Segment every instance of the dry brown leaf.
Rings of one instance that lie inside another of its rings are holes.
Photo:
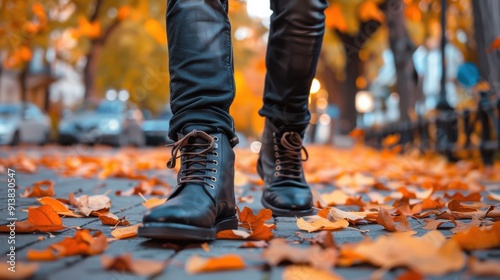
[[[329,193],[323,194],[320,196],[323,202],[324,201],[326,205],[326,206],[345,205],[346,201],[349,197],[346,193],[340,190],[334,190],[333,192]]]
[[[335,221],[342,219],[346,219],[352,223],[354,223],[360,220],[362,220],[366,217],[366,213],[364,212],[346,212],[334,207],[330,208],[329,213],[330,217]]]
[[[500,222],[496,222],[491,226],[487,227],[483,227],[473,226],[466,230],[458,233],[452,236],[451,240],[454,240],[462,249],[469,250],[479,250],[493,248],[500,246]]]
[[[298,228],[302,230],[305,230],[309,232],[313,232],[323,230],[336,230],[345,228],[349,226],[349,222],[344,219],[340,219],[334,222],[330,221],[327,219],[318,216],[314,216],[308,220],[306,220],[303,218],[298,218],[296,223]]]
[[[401,215],[393,218],[389,211],[381,207],[379,209],[379,214],[377,218],[376,217],[376,222],[380,225],[381,225],[387,230],[392,232],[399,231],[399,232],[412,230],[411,229],[411,227],[406,217]],[[398,222],[397,224],[394,222]]]
[[[441,219],[436,220],[432,219],[425,219],[424,221],[426,224],[423,228],[430,231],[431,230],[437,230],[438,227],[447,222],[449,222],[449,220]]]
[[[455,228],[450,229],[451,232],[455,234],[469,229],[470,227],[475,226],[480,226],[481,224],[481,220],[477,217],[473,217],[471,221],[468,223],[464,223],[459,221],[455,221],[453,218],[453,222],[455,223]]]
[[[244,230],[224,230],[217,233],[217,239],[226,239],[249,240],[268,240],[273,239],[274,235],[270,227],[265,224],[260,224],[250,230],[242,229]]]
[[[465,194],[459,192],[455,192],[453,195],[446,193],[445,192],[444,197],[450,199],[450,200],[467,201],[471,202],[476,201],[481,201],[482,197],[480,193],[478,192],[474,192],[467,195],[463,195]]]
[[[37,197],[54,196],[54,182],[50,180],[42,180],[44,181],[40,181],[33,183],[32,188],[33,188],[31,191],[31,187],[27,187],[24,193],[19,195],[21,196],[19,197]],[[42,189],[42,187],[46,187],[46,189]]]
[[[138,229],[142,224],[140,223],[138,224],[126,227],[120,228],[118,228],[112,231],[111,234],[115,239],[123,239],[137,236],[138,230]]]
[[[304,265],[291,265],[286,267],[283,271],[282,280],[287,280],[310,279],[333,280],[339,280],[343,278],[328,270],[324,270]]]
[[[104,212],[106,213],[99,214],[99,216],[98,216],[101,221],[103,225],[120,226],[128,226],[131,224],[130,223],[125,217],[121,218],[120,218],[113,214],[109,212]]]
[[[457,243],[453,241],[446,241],[442,243],[445,238],[442,234],[436,231],[428,232],[432,237],[426,237],[427,234],[420,238],[412,236],[408,232],[400,233],[394,233],[390,235],[378,237],[376,241],[370,242],[363,242],[355,245],[354,252],[360,255],[372,264],[388,269],[400,266],[405,266],[421,274],[428,275],[443,275],[447,273],[460,270],[465,265],[465,257]],[[436,243],[437,236],[441,236]]]
[[[412,270],[406,270],[403,274],[399,275],[396,280],[423,280],[425,279],[423,275],[419,273]]]
[[[130,273],[138,275],[149,277],[156,275],[162,272],[166,264],[164,261],[151,260],[141,259],[132,259],[131,253],[126,253],[126,254],[113,257],[107,256],[105,255],[101,256],[101,263],[105,270],[110,270]]]
[[[322,249],[319,245],[313,245],[304,249],[289,246],[284,239],[272,239],[270,243],[269,247],[265,249],[262,254],[263,257],[270,266],[275,266],[284,261],[288,261],[294,264],[307,264],[318,269],[328,269],[335,265],[337,257],[337,251],[333,248]]]
[[[251,229],[263,224],[268,220],[272,218],[272,211],[269,209],[261,209],[256,216],[253,212],[252,209],[248,207],[244,207],[244,208],[241,212],[239,208],[237,208],[238,212],[238,217],[240,224],[239,226],[247,229]]]
[[[17,221],[15,224],[15,232],[22,233],[38,231],[43,232],[56,231],[61,230],[66,228],[63,224],[61,219],[57,213],[49,205],[44,205],[37,207],[28,207],[28,219],[23,221]],[[10,232],[10,228],[6,225],[0,225],[0,232]]]
[[[331,231],[328,231],[324,230],[326,231],[321,231],[316,234],[313,238],[305,238],[301,232],[294,233],[304,240],[307,241],[314,245],[315,244],[319,245],[323,248],[336,248],[336,244],[333,238]]]
[[[25,279],[32,278],[38,269],[39,265],[35,263],[24,263],[19,261],[15,262],[15,266],[12,268],[8,262],[0,262],[0,279],[19,280]]]
[[[54,244],[49,245],[48,248],[42,251],[34,250],[28,250],[27,255],[27,259],[33,261],[49,261],[64,257],[78,255],[94,255],[99,254],[106,250],[109,245],[105,236],[101,234],[94,237],[90,234],[89,230],[80,230],[76,232],[74,237],[66,237],[64,240]]]
[[[452,200],[448,203],[448,207],[451,211],[458,212],[478,212],[478,210],[473,208],[468,207],[461,204],[460,201],[456,200]]]
[[[246,266],[243,260],[239,255],[233,254],[229,254],[217,257],[205,258],[195,255],[188,258],[186,262],[185,269],[188,274],[195,274],[199,273],[220,271],[233,270],[237,270],[242,269]]]
[[[480,276],[495,276],[500,277],[500,261],[496,260],[492,260],[480,261],[475,258],[471,257],[468,262],[469,273],[473,275]]]

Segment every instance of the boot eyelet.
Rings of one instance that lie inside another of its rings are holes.
[[[214,173],[217,173],[217,169],[213,168],[215,169],[212,169],[213,174]]]
[[[216,152],[211,153],[214,155],[212,156],[218,157],[218,153]]]
[[[275,152],[275,157],[279,157],[279,153],[277,152]]]
[[[274,162],[278,165],[280,164],[280,160],[278,159]]]
[[[274,150],[277,151],[278,150],[278,146],[276,145],[274,145]]]
[[[214,143],[214,148],[217,149],[218,148],[218,144],[216,143]]]
[[[214,136],[213,138],[215,142],[216,140],[216,143],[219,139],[218,136]]]
[[[276,165],[276,170],[279,170],[277,171],[281,170],[281,166],[279,164],[277,167]]]
[[[275,172],[274,176],[277,177],[281,174],[279,172]]]
[[[217,181],[215,177],[211,177],[210,179],[212,182],[216,182]]]
[[[213,163],[214,165],[218,165],[218,161],[216,160],[214,160]]]
[[[215,189],[215,186],[211,184],[209,184],[209,188],[211,189]]]

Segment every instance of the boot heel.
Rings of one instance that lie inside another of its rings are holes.
[[[234,216],[227,218],[218,222],[215,227],[215,231],[218,232],[224,230],[229,230],[238,229],[238,220],[235,214]]]

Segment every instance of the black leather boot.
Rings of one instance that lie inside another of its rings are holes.
[[[195,241],[205,241],[214,240],[218,231],[229,229],[237,229],[238,225],[235,206],[234,183],[234,153],[225,133],[210,134],[195,130],[183,136],[179,136],[179,140],[172,145],[172,157],[166,165],[170,168],[174,168],[177,158],[181,158],[181,167],[178,174],[177,185],[165,203],[148,211],[143,219],[143,225],[139,228],[138,235],[144,237],[159,239]],[[180,156],[176,155],[180,151]]]
[[[307,160],[308,156],[306,149],[302,146],[302,140],[304,129],[299,128],[287,127],[283,129],[279,129],[270,121],[266,119],[265,126],[262,138],[262,145],[259,156],[257,168],[259,174],[264,181],[264,190],[262,198],[262,202],[263,206],[273,211],[273,215],[278,216],[300,216],[312,214],[312,195],[309,187],[305,179],[302,167],[302,161]],[[302,159],[302,151],[305,152],[306,157]]]

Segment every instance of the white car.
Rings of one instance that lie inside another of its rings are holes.
[[[4,145],[8,144],[15,145],[22,143],[44,144],[48,142],[50,134],[50,120],[48,116],[41,111],[38,107],[31,103],[21,103],[19,104],[0,104],[0,144]]]

